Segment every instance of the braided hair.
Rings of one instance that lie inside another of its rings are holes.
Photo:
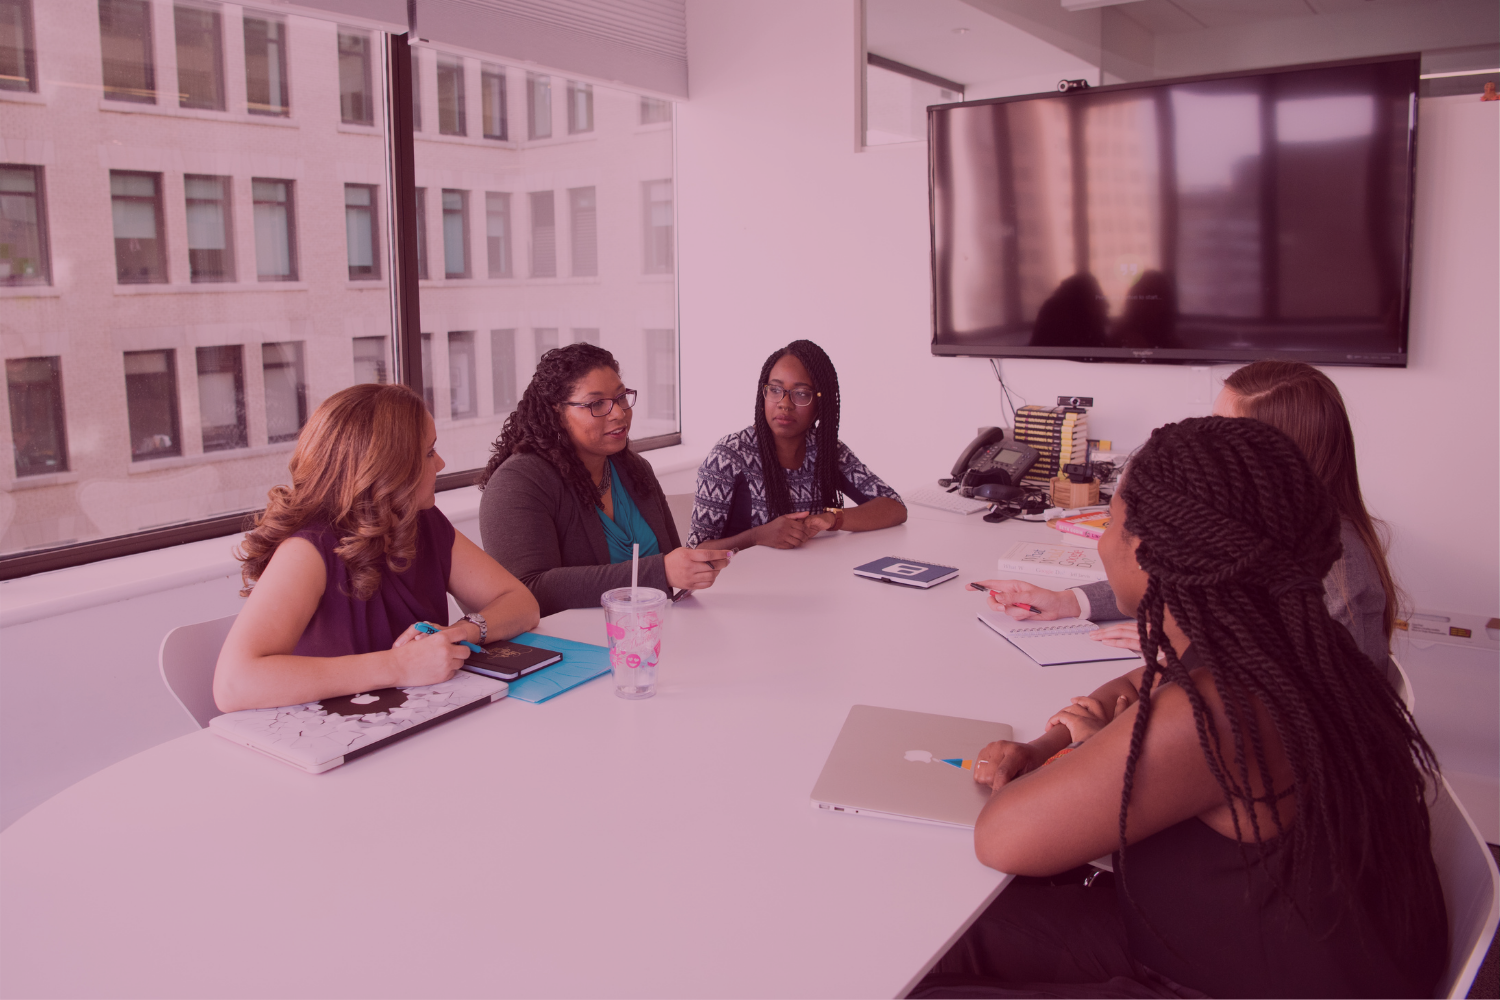
[[[1341,553],[1339,508],[1296,444],[1277,428],[1253,419],[1206,417],[1159,427],[1134,460],[1122,486],[1126,534],[1140,539],[1135,557],[1149,579],[1136,614],[1145,669],[1125,770],[1119,823],[1123,859],[1127,812],[1158,678],[1179,684],[1191,703],[1201,751],[1234,816],[1236,839],[1245,842],[1240,815],[1247,814],[1257,848],[1277,837],[1277,850],[1257,850],[1260,865],[1278,888],[1320,886],[1344,908],[1333,920],[1356,910],[1370,915],[1387,946],[1405,951],[1446,932],[1445,909],[1430,851],[1425,789],[1438,770],[1434,755],[1391,686],[1326,611],[1320,582]],[[1198,689],[1162,630],[1168,607],[1220,693],[1232,738],[1226,747]],[[1277,792],[1255,711],[1263,708],[1282,745],[1293,776],[1290,787]],[[1291,795],[1296,821],[1284,825],[1277,804]],[[1269,806],[1275,830],[1265,829],[1256,805]],[[1447,954],[1442,942],[1417,954]]]
[[[764,387],[769,381],[772,368],[782,358],[789,355],[798,359],[808,371],[815,393],[816,420],[813,432],[817,448],[814,473],[815,503],[817,507],[841,507],[838,465],[838,432],[840,412],[840,395],[837,374],[832,362],[820,346],[809,340],[797,340],[771,353],[761,369],[754,405],[754,425],[759,446],[767,507],[771,519],[793,512],[786,476],[779,459],[773,434],[765,415]]]
[[[548,461],[571,489],[581,506],[591,512],[602,507],[602,500],[564,425],[560,404],[569,400],[582,379],[599,368],[607,368],[619,374],[619,364],[608,350],[586,342],[579,342],[550,350],[543,354],[515,410],[506,418],[500,434],[492,446],[492,453],[476,484],[482,489],[501,464],[514,454],[534,453]],[[630,472],[637,483],[653,481],[647,463],[627,447],[613,458]]]

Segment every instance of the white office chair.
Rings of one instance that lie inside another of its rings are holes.
[[[1397,658],[1391,654],[1390,661],[1398,677],[1393,679],[1396,685],[1398,695],[1404,703],[1409,712],[1415,714],[1415,693],[1409,676]]]
[[[1486,843],[1444,778],[1429,806],[1433,855],[1442,887],[1448,916],[1450,951],[1448,967],[1435,995],[1439,997],[1458,998],[1466,997],[1483,962],[1500,920],[1500,872]]]
[[[217,657],[231,627],[238,616],[232,615],[223,618],[174,628],[163,639],[159,654],[161,677],[171,693],[200,728],[207,727],[211,719],[223,713],[218,709],[213,696],[213,679]]]

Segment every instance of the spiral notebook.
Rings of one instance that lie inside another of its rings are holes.
[[[855,567],[853,571],[856,575],[879,580],[883,582],[926,589],[956,577],[960,571],[956,568],[900,557],[886,557]]]
[[[1088,638],[1088,634],[1100,627],[1087,619],[1065,618],[1048,621],[1039,619],[1017,620],[1003,613],[985,609],[978,613],[979,620],[1001,635],[1041,666],[1062,664],[1118,660],[1140,660],[1140,655],[1134,651],[1113,646]]]

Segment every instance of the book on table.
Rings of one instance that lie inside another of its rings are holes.
[[[922,561],[893,556],[881,558],[856,567],[853,571],[856,575],[904,586],[926,589],[956,577],[960,571],[954,567],[928,563]]]
[[[1016,543],[998,560],[997,567],[1001,577],[1015,574],[1056,578],[1066,586],[1105,580],[1107,576],[1095,544],[1069,544],[1064,542],[1025,541]]]

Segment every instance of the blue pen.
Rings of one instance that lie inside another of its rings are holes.
[[[419,633],[426,634],[436,634],[439,630],[430,624],[425,622],[417,622],[415,626]],[[464,645],[473,652],[484,654],[485,652],[481,647],[465,640],[460,640],[458,644]]]

